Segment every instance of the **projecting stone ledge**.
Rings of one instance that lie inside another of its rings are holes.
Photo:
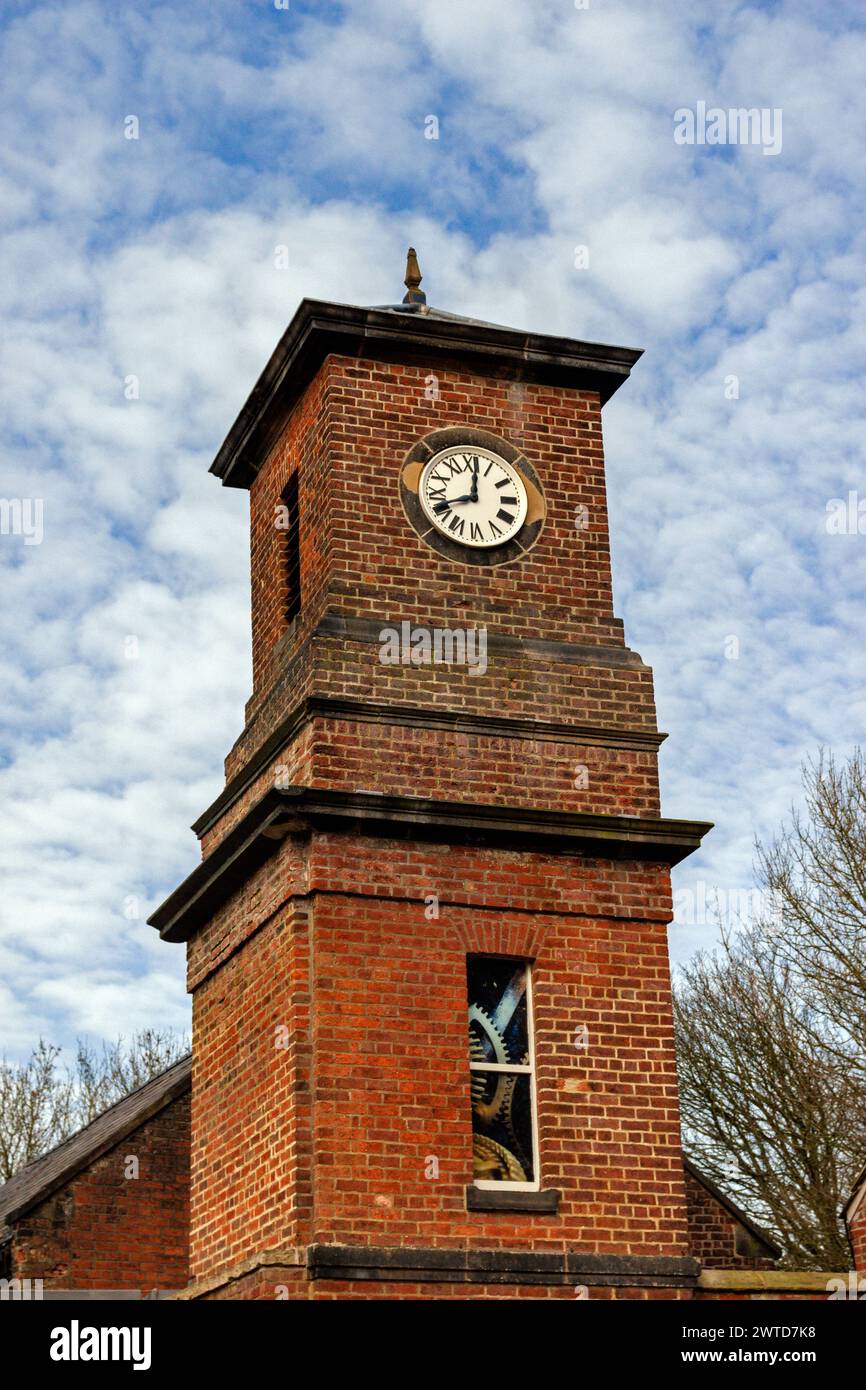
[[[674,865],[698,848],[711,823],[475,804],[297,786],[269,790],[228,835],[148,919],[165,940],[187,940],[275,850],[285,836],[338,830],[419,841],[494,845],[512,850],[586,854],[598,858],[650,860]]]

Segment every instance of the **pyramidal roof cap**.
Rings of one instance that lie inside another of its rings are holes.
[[[427,367],[452,366],[516,382],[530,382],[598,392],[603,405],[626,378],[643,351],[542,334],[537,334],[432,308],[420,286],[422,278],[415,249],[409,248],[404,282],[407,292],[401,303],[368,307],[303,299],[221,446],[210,469],[226,486],[250,487],[293,406],[327,356],[333,354],[367,360],[413,362]]]

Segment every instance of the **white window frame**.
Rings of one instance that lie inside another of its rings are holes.
[[[515,964],[522,964],[526,970],[527,1032],[529,1064],[476,1063],[470,1060],[469,1067],[470,1072],[495,1072],[511,1074],[527,1074],[530,1078],[530,1112],[532,1135],[533,1180],[526,1182],[484,1179],[472,1179],[472,1185],[480,1190],[525,1192],[540,1190],[539,1146],[536,1083],[536,1066],[534,1024],[533,963],[521,957],[498,956],[490,953],[487,958],[494,960],[513,960]],[[484,958],[485,953],[473,953],[468,959]]]

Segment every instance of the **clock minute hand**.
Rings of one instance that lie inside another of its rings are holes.
[[[474,467],[472,483],[472,491],[469,500],[477,502],[478,500],[478,473],[479,461],[477,456],[474,461]]]

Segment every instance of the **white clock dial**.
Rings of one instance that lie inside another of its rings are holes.
[[[502,545],[516,536],[525,521],[528,503],[526,488],[518,472],[500,456],[488,449],[471,446],[452,446],[437,453],[425,466],[420,479],[419,498],[424,513],[433,526],[445,536],[468,547],[487,548]]]

